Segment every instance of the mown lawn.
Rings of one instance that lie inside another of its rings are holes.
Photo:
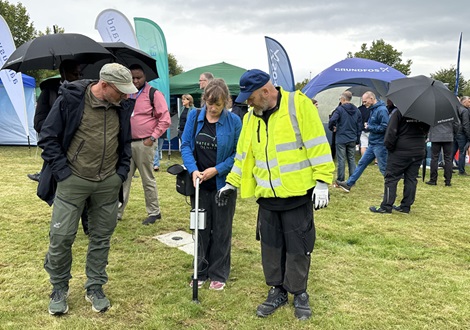
[[[163,219],[153,226],[142,226],[141,221],[146,217],[140,178],[134,179],[129,206],[113,237],[108,269],[109,282],[104,288],[113,306],[106,314],[95,314],[84,299],[84,263],[88,239],[79,228],[74,247],[73,277],[70,284],[69,313],[62,317],[49,316],[47,309],[51,287],[43,267],[43,259],[48,246],[48,233],[51,208],[36,197],[36,184],[25,176],[40,169],[42,162],[35,148],[1,146],[0,151],[0,252],[0,329],[309,329],[470,329],[470,323],[470,217],[468,205],[469,177],[454,176],[451,187],[444,187],[442,171],[437,186],[427,186],[420,180],[415,204],[410,214],[372,214],[367,207],[380,204],[384,181],[375,165],[369,167],[349,194],[331,187],[331,203],[327,208],[316,212],[317,243],[312,258],[309,292],[314,313],[310,320],[301,323],[293,317],[292,296],[288,305],[266,319],[256,318],[255,307],[264,300],[268,289],[264,282],[260,260],[260,247],[254,236],[257,206],[254,199],[244,200],[238,199],[233,231],[231,277],[224,292],[212,292],[205,288],[199,291],[200,304],[192,303],[192,292],[188,285],[192,272],[192,257],[175,248],[170,248],[153,238],[158,235],[177,230],[189,231],[189,208],[184,197],[175,192],[175,177],[165,172],[168,165],[181,162],[179,152],[173,152],[169,161],[166,152],[161,172],[156,173]]]

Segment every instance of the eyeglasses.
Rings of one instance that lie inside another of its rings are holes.
[[[107,84],[110,86],[111,86],[112,89],[119,94],[119,98],[121,99],[125,97],[128,94],[124,93],[123,93],[119,90],[112,84]]]
[[[207,79],[200,79],[199,82],[208,81]]]

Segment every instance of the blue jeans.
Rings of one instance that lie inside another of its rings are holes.
[[[465,173],[465,165],[466,151],[465,146],[467,142],[467,137],[463,134],[460,133],[455,135],[454,140],[454,147],[452,156],[453,155],[454,157],[458,149],[459,155],[457,164],[458,166],[459,173]]]
[[[355,171],[349,178],[347,182],[347,186],[353,186],[360,177],[367,166],[377,158],[379,170],[383,174],[381,175],[385,175],[386,164],[387,160],[387,150],[383,144],[378,145],[369,145],[365,152],[359,161]]]
[[[355,141],[343,144],[336,144],[337,169],[337,180],[344,181],[345,177],[345,163],[347,160],[348,166],[349,176],[352,175],[356,168],[355,159],[356,145]]]
[[[155,154],[153,162],[153,166],[160,166],[160,162],[162,151],[163,144],[164,140],[165,139],[161,137],[157,139],[158,144],[157,147],[155,151]]]

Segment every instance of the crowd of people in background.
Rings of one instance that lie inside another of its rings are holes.
[[[307,287],[311,258],[316,238],[314,212],[329,205],[329,185],[350,193],[369,164],[375,163],[384,178],[384,193],[380,205],[368,208],[373,213],[410,212],[416,196],[418,172],[427,156],[431,157],[429,185],[437,186],[439,165],[443,162],[445,186],[450,186],[454,167],[461,176],[468,176],[465,168],[467,151],[470,144],[470,97],[460,98],[459,122],[446,122],[433,127],[403,115],[390,99],[384,102],[370,90],[361,95],[361,105],[357,108],[352,102],[353,94],[346,90],[339,97],[339,103],[329,116],[328,127],[335,139],[329,143],[318,112],[318,101],[307,97],[299,91],[289,92],[273,85],[268,74],[257,68],[244,73],[240,79],[240,93],[234,101],[225,81],[208,72],[200,74],[201,103],[197,109],[192,95],[183,93],[178,114],[178,139],[181,144],[182,160],[195,186],[199,187],[199,200],[190,197],[192,209],[197,203],[206,213],[205,229],[199,231],[197,286],[202,289],[207,281],[211,290],[224,290],[230,276],[232,225],[236,209],[237,189],[242,198],[255,197],[259,206],[256,233],[261,246],[261,262],[266,284],[270,287],[266,299],[255,309],[258,317],[267,317],[287,303],[289,294],[293,295],[294,316],[303,321],[312,315]],[[37,195],[54,207],[51,220],[49,248],[44,265],[53,288],[48,309],[53,316],[68,313],[67,300],[71,275],[72,247],[81,215],[85,233],[89,236],[89,251],[87,257],[85,296],[95,312],[105,312],[111,305],[102,288],[107,281],[106,269],[111,237],[131,198],[131,186],[135,171],[139,171],[144,192],[146,212],[142,225],[151,225],[162,219],[155,171],[160,170],[161,144],[171,121],[168,105],[163,94],[149,85],[143,68],[136,64],[128,68],[115,63],[102,66],[99,81],[79,80],[79,67],[76,61],[63,61],[60,69],[61,79],[50,86],[43,86],[37,105],[35,123],[44,162],[41,172],[27,176],[39,183]],[[404,181],[402,201],[396,206],[398,181]],[[336,180],[332,177],[335,168],[332,157],[336,157]],[[426,152],[426,142],[431,142],[430,155]]]
[[[463,176],[468,175],[465,169],[468,158],[467,154],[470,144],[470,97],[464,96],[459,99],[461,105],[458,110],[458,121],[446,121],[431,127],[423,122],[404,116],[390,99],[386,99],[386,105],[370,91],[362,94],[362,103],[358,111],[348,104],[351,93],[345,90],[340,97],[340,104],[330,115],[328,127],[336,135],[334,140],[337,162],[337,178],[334,185],[349,193],[365,168],[375,160],[384,178],[384,188],[383,199],[380,206],[370,206],[370,211],[374,213],[390,213],[394,210],[403,213],[409,213],[415,200],[419,168],[427,165],[423,160],[429,159],[430,167],[430,179],[425,183],[432,186],[437,185],[439,167],[443,168],[445,186],[450,187],[453,173],[458,169],[458,175]],[[403,197],[399,205],[394,205],[397,195],[397,184],[403,178]],[[361,154],[357,167],[349,159],[355,160],[355,153],[358,148]],[[350,173],[349,178],[345,180],[345,159],[347,159]],[[356,126],[356,116],[359,111],[362,123],[360,128]],[[348,142],[354,149],[354,158],[348,154]],[[361,138],[354,140],[354,134],[359,134]],[[348,106],[349,112],[346,111],[345,104]],[[430,146],[428,153],[427,142]]]

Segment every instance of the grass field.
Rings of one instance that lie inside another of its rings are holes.
[[[390,215],[372,214],[367,207],[380,204],[384,180],[375,165],[369,167],[349,194],[331,187],[331,201],[328,207],[315,213],[317,240],[312,259],[309,289],[314,315],[309,321],[299,322],[293,316],[292,296],[287,305],[265,320],[255,316],[256,306],[264,300],[268,290],[262,273],[259,244],[255,239],[256,203],[254,199],[238,200],[233,229],[231,275],[224,292],[208,291],[207,286],[199,292],[200,305],[192,302],[192,292],[188,285],[192,272],[192,257],[175,248],[171,248],[155,240],[154,236],[177,230],[189,231],[189,208],[184,197],[175,192],[175,177],[165,172],[168,165],[181,162],[179,152],[173,152],[169,161],[165,152],[161,171],[156,174],[163,219],[154,225],[142,227],[141,222],[146,216],[140,177],[134,179],[129,205],[113,236],[108,269],[109,281],[104,289],[113,307],[105,314],[94,313],[84,298],[84,264],[88,238],[79,229],[73,249],[74,256],[68,314],[62,317],[49,316],[47,309],[51,287],[42,263],[48,246],[48,234],[51,209],[36,196],[36,183],[27,178],[26,174],[38,171],[42,163],[34,148],[2,146],[0,150],[0,257],[0,329],[250,329],[470,329],[470,216],[468,198],[470,177],[453,176],[452,187],[444,187],[442,169],[439,173],[438,186],[427,186],[420,180],[415,204],[410,214],[394,213]]]

